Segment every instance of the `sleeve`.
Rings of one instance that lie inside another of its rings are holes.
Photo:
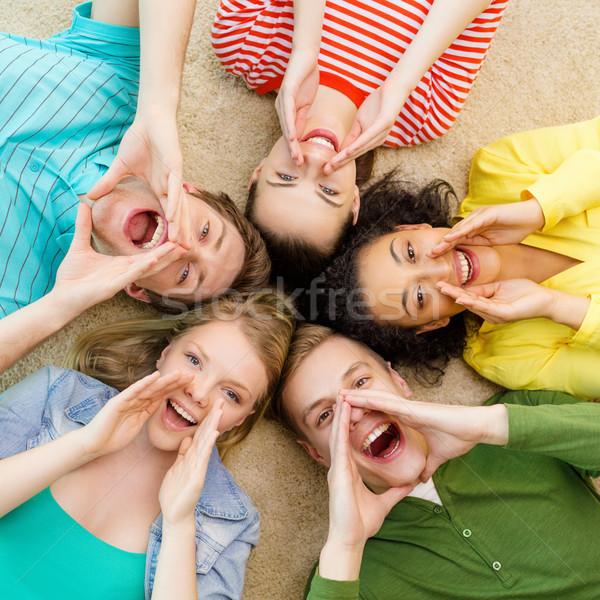
[[[260,523],[259,515],[256,510],[248,525],[235,540],[222,551],[207,573],[197,573],[197,588],[198,600],[209,600],[238,599],[242,597],[246,564],[251,550],[258,540]]]
[[[60,47],[109,64],[116,73],[123,69],[123,73],[119,73],[123,78],[132,77],[137,84],[139,77],[140,51],[140,39],[139,28],[119,26],[91,19],[91,13],[92,1],[78,6],[74,9],[73,23],[69,29],[50,37],[46,41]]]
[[[539,199],[547,219],[545,229],[567,214],[575,214],[587,209],[590,202],[597,206],[600,176],[598,172],[600,144],[600,117],[592,120],[574,124],[530,131],[508,136],[480,150],[475,154],[469,178],[469,192],[461,206],[455,219],[461,219],[480,206],[515,202],[534,196]],[[582,185],[573,186],[573,176],[588,178]],[[596,191],[596,201],[592,200],[594,187]],[[558,208],[550,209],[554,203],[559,203]]]
[[[485,378],[511,389],[529,389],[562,390],[577,397],[588,400],[600,397],[600,381],[597,374],[600,369],[600,298],[593,296],[588,312],[580,329],[576,332],[565,326],[545,319],[533,319],[500,325],[490,325],[486,323],[469,339],[463,355],[467,363]]]
[[[27,444],[28,440],[38,435],[43,425],[45,409],[52,378],[52,371],[50,367],[46,367],[29,376],[0,395],[0,460],[27,450]]]
[[[314,575],[307,584],[305,592],[305,600],[359,600],[359,580],[351,581],[337,581],[320,577],[313,569]]]
[[[269,0],[239,0],[235,2],[228,0],[222,0],[220,4],[211,29],[211,42],[213,50],[225,71],[235,76],[241,76],[252,69],[253,65],[261,60],[263,53],[264,46],[268,44],[270,35],[279,17],[279,9]],[[289,26],[290,41],[293,33],[293,16]]]
[[[506,405],[508,411],[509,431],[509,438],[505,447],[508,449],[531,452],[557,458],[572,465],[584,474],[594,477],[600,475],[600,404],[583,402],[560,392],[538,391],[507,392],[498,400]]]

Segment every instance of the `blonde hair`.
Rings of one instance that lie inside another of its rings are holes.
[[[256,423],[263,417],[272,397],[285,361],[295,325],[294,318],[281,297],[269,292],[260,291],[245,298],[237,296],[229,296],[214,299],[184,314],[157,318],[142,318],[110,324],[89,332],[77,340],[66,358],[66,366],[91,376],[121,391],[136,381],[156,370],[156,363],[163,349],[172,341],[185,334],[191,329],[216,320],[240,320],[240,328],[265,366],[268,378],[267,389],[257,401],[254,413],[248,416],[241,425],[221,435],[217,444],[222,453],[246,437]]]

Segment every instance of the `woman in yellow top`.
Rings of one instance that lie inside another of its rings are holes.
[[[600,397],[600,186],[600,118],[578,124],[526,132],[501,139],[476,153],[470,176],[470,190],[455,219],[459,222],[449,231],[443,226],[444,204],[451,189],[438,181],[415,196],[406,192],[398,199],[399,186],[389,177],[373,187],[374,203],[392,214],[383,219],[372,210],[348,246],[326,273],[328,288],[355,288],[354,305],[339,294],[325,295],[330,317],[335,308],[335,325],[417,367],[443,367],[446,361],[463,349],[461,312],[466,308],[484,319],[483,324],[469,322],[464,357],[468,363],[486,378],[513,389],[558,389],[586,399]],[[433,210],[434,223],[423,215]],[[390,209],[390,199],[400,200]]]

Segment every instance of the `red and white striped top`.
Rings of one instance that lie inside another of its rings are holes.
[[[327,0],[319,57],[320,79],[322,84],[337,89],[359,106],[369,94],[383,83],[419,30],[434,0]],[[452,125],[461,109],[481,67],[508,0],[494,0],[459,36],[425,74],[408,99],[385,142],[389,146],[404,146],[415,145],[441,137]],[[249,87],[261,94],[277,89],[281,84],[291,51],[294,20],[293,13],[293,0],[222,0],[213,24],[211,37],[213,48],[222,65],[229,74],[243,77]]]

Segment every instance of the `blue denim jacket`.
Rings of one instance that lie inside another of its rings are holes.
[[[238,598],[242,595],[245,566],[251,548],[257,544],[259,535],[259,515],[248,496],[240,489],[222,463],[215,447],[210,457],[203,489],[196,508],[196,559],[198,599]],[[106,402],[119,392],[95,379],[74,371],[47,366],[33,374],[0,396],[0,459],[22,452],[53,440],[90,422]],[[145,582],[145,597],[150,600],[162,538],[162,514],[151,527],[147,551]]]

